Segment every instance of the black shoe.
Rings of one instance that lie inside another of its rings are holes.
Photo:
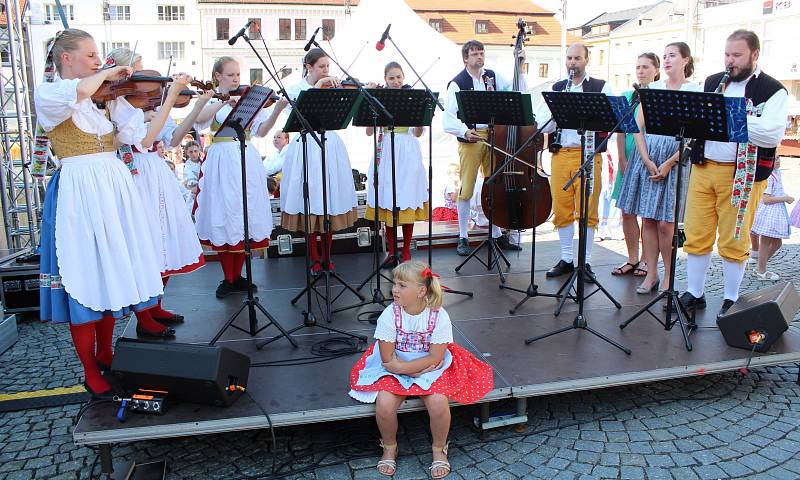
[[[113,400],[114,396],[118,394],[115,390],[113,386],[108,390],[104,392],[100,393],[96,392],[92,389],[90,387],[86,381],[84,381],[83,385],[86,390],[91,396],[93,400],[107,400],[109,401]]]
[[[471,252],[467,238],[459,238],[457,247],[456,251],[459,256],[469,256]]]
[[[522,247],[516,244],[511,243],[508,235],[502,235],[495,239],[497,245],[501,250],[510,251],[521,251]]]
[[[692,294],[687,291],[682,294],[679,300],[690,314],[692,310],[698,310],[706,308],[706,301],[704,295],[698,298],[694,297]],[[666,304],[663,309],[666,310]]]
[[[571,274],[575,268],[573,263],[560,260],[557,264],[546,272],[546,277],[556,277],[561,276],[567,274]]]
[[[237,291],[236,287],[231,283],[226,282],[228,281],[222,280],[216,290],[216,297],[220,299],[229,296]]]
[[[595,275],[592,269],[591,268],[590,264],[585,264],[584,278],[586,283],[592,284],[596,284]]]
[[[734,305],[735,301],[728,299],[724,299],[723,303],[717,316],[718,319],[726,314],[730,307]]]
[[[110,372],[111,368],[110,365],[107,364],[103,362],[96,358],[95,357],[95,362],[98,368],[101,372],[101,373],[105,373]]]
[[[393,269],[398,266],[398,260],[396,256],[394,255],[390,255],[386,257],[386,258],[383,262],[380,267],[382,269]]]
[[[170,327],[166,327],[160,332],[152,332],[147,330],[143,328],[137,324],[136,329],[137,335],[145,336],[155,338],[174,338],[176,331]]]
[[[235,287],[236,291],[243,292],[248,292],[248,283],[246,278],[239,276],[233,283],[234,288]],[[252,286],[253,292],[256,292],[258,290],[258,286],[253,283]]]
[[[153,316],[153,319],[161,324],[168,325],[184,323],[184,316],[179,314],[173,314],[168,317],[157,317]]]

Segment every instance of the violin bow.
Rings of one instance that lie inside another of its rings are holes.
[[[168,68],[166,74],[167,77],[171,76],[170,75],[171,67],[172,65],[173,55],[170,55],[169,58]],[[162,92],[160,104],[162,107],[166,93],[166,88],[164,88],[163,90],[162,88]]]
[[[420,82],[422,76],[423,76],[432,69],[435,64],[441,59],[441,56],[439,56],[431,63],[425,71],[423,71],[419,78],[411,85],[411,89],[412,88],[417,85],[416,84]]]
[[[490,143],[485,140],[480,140],[480,144],[481,143],[491,148],[493,148],[497,151],[522,163],[527,166],[537,171],[539,170],[530,163],[515,156],[511,154],[496,146],[492,146]],[[518,173],[516,172],[509,172],[512,173]]]

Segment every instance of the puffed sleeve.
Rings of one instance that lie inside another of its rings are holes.
[[[197,132],[201,132],[209,129],[213,120],[213,116],[205,122],[199,123],[198,122],[194,123],[194,127]],[[208,101],[205,108],[216,103],[220,101],[219,99],[213,98]]]
[[[161,130],[159,134],[158,140],[160,140],[165,144],[165,148],[171,148],[172,137],[175,131],[178,127],[178,125],[171,116],[167,116],[165,123]]]
[[[121,143],[134,146],[141,151],[148,150],[141,145],[141,142],[147,134],[148,126],[144,120],[144,112],[140,109],[133,107],[124,97],[120,97],[109,103],[111,118],[117,129],[117,138]]]
[[[393,343],[396,341],[396,328],[394,324],[394,319],[393,304],[391,304],[382,312],[378,319],[374,336],[375,339]]]
[[[436,344],[452,343],[453,339],[452,324],[449,316],[444,308],[440,308],[436,325],[432,333],[430,342]]]
[[[251,134],[255,137],[261,125],[268,120],[269,116],[272,111],[273,106],[268,109],[261,109],[255,117],[251,123],[250,130]]]
[[[81,105],[77,100],[77,89],[80,79],[73,79],[69,80],[61,80],[51,83],[43,83],[35,89],[34,100],[38,123],[48,132],[72,116],[73,113],[79,109]]]

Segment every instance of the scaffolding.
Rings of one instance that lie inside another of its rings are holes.
[[[5,242],[4,248],[14,250],[34,248],[38,243],[41,214],[41,184],[32,177],[29,169],[32,149],[34,125],[31,104],[32,81],[28,60],[30,56],[28,33],[22,20],[30,2],[13,0],[1,0],[4,10],[0,16],[0,58],[2,65],[0,72],[0,170],[0,201],[3,211],[4,235],[0,240]]]

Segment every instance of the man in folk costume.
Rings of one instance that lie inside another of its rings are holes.
[[[561,257],[556,265],[546,272],[546,277],[555,277],[573,273],[574,267],[573,239],[575,232],[575,222],[579,217],[581,206],[580,182],[575,182],[565,192],[563,188],[585,160],[581,158],[581,139],[576,130],[560,129],[552,122],[543,129],[543,133],[549,134],[549,148],[553,153],[550,183],[554,217],[553,222],[559,233]],[[604,80],[592,78],[585,72],[589,57],[588,47],[581,43],[575,43],[568,48],[566,54],[566,65],[570,77],[559,81],[552,85],[552,91],[587,92],[613,94],[611,88]],[[593,273],[589,264],[595,229],[599,222],[598,211],[599,196],[601,192],[602,154],[605,149],[596,152],[589,180],[590,196],[589,201],[586,261],[586,281],[594,282]],[[604,132],[587,132],[585,144],[586,155],[591,155],[608,134]],[[542,101],[536,113],[537,126],[541,126],[551,119],[552,115],[546,103]]]
[[[783,136],[789,101],[788,93],[781,83],[760,70],[757,64],[761,45],[756,34],[746,30],[737,30],[728,37],[725,49],[725,63],[730,72],[729,83],[724,86],[724,95],[728,97],[745,97],[747,101],[747,126],[749,142],[743,143],[706,141],[692,152],[693,165],[687,194],[685,226],[686,240],[682,249],[688,254],[687,267],[687,290],[680,299],[685,306],[698,309],[705,308],[704,283],[715,240],[719,254],[723,260],[724,300],[719,315],[723,315],[737,300],[750,249],[749,235],[756,209],[773,168],[777,147]],[[722,80],[724,73],[718,73],[706,78],[704,88],[706,92],[714,91]]]
[[[445,114],[443,122],[445,131],[457,138],[460,163],[460,188],[457,201],[459,232],[459,240],[456,252],[462,256],[468,256],[470,252],[468,241],[468,221],[470,217],[470,201],[474,191],[479,166],[485,178],[492,174],[491,157],[488,146],[480,141],[488,141],[488,125],[467,125],[458,118],[458,107],[456,99],[456,92],[464,90],[493,91],[508,91],[512,89],[512,84],[494,71],[484,68],[485,56],[484,45],[476,40],[471,40],[462,45],[462,59],[466,67],[448,83]],[[493,225],[491,234],[497,241],[497,245],[504,250],[521,250],[520,246],[510,240],[508,235],[503,235],[499,227]],[[525,92],[524,76],[521,76],[520,90]]]

